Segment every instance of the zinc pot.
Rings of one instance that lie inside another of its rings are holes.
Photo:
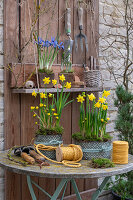
[[[90,160],[94,158],[106,158],[110,159],[111,157],[111,150],[112,148],[111,141],[104,142],[92,141],[93,142],[89,141],[90,142],[84,141],[86,142],[82,141],[79,141],[75,140],[75,144],[78,145],[80,145],[82,149],[83,153],[83,160]]]
[[[55,73],[49,74],[48,74],[44,72],[38,72],[39,78],[39,84],[40,88],[45,88],[43,87],[47,88],[45,87],[50,88],[54,87],[53,86],[52,81],[53,80],[55,75],[53,74]],[[42,80],[46,77],[50,77],[50,83],[45,85],[44,86],[44,81]]]
[[[122,200],[124,199],[119,195],[117,194],[112,190],[113,199],[116,200]],[[133,199],[125,198],[124,200],[133,200]]]
[[[34,142],[34,144],[42,144],[48,146],[52,146],[56,147],[63,143],[62,139],[62,135],[36,135]],[[47,157],[53,160],[56,160],[56,154],[55,150],[52,151],[48,151],[40,150],[42,154],[43,154]]]

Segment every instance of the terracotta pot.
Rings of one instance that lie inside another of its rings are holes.
[[[75,81],[75,77],[73,72],[63,73],[60,72],[58,75],[58,77],[62,75],[62,73],[65,77],[65,79],[64,83],[69,82],[71,82],[72,88],[73,86],[73,82]],[[59,78],[59,83],[62,84],[62,82]]]
[[[52,81],[54,78],[54,73],[50,74],[48,74],[44,72],[43,73],[41,72],[38,73],[39,77],[39,84],[40,88],[45,88],[43,87],[52,88],[53,86]],[[46,77],[50,77],[51,82],[49,84],[45,85],[44,84],[43,79]]]

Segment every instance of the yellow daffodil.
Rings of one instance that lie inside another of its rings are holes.
[[[108,108],[108,106],[106,105],[102,105],[103,110],[107,110]]]
[[[53,85],[56,85],[57,84],[57,80],[53,79],[52,81]]]
[[[56,119],[59,119],[59,117],[56,117]]]
[[[77,103],[78,102],[84,103],[82,102],[85,101],[84,97],[80,95],[78,95],[77,99]]]
[[[44,84],[48,84],[52,81],[50,81],[50,77],[45,77],[43,80]]]
[[[43,93],[40,93],[40,98],[43,98]]]
[[[89,94],[91,95],[88,95],[89,100],[91,101],[95,100],[96,97],[95,97],[93,93]]]
[[[36,117],[36,114],[34,114],[33,117]]]
[[[101,95],[104,97],[108,97],[110,94],[110,90],[108,91],[104,90],[103,94]]]
[[[46,113],[49,115],[50,117],[50,113]]]
[[[34,91],[36,90],[33,90],[32,95],[32,96],[36,97],[37,95],[38,94]]]
[[[55,111],[54,107],[52,110],[53,111]]]
[[[49,93],[48,97],[49,95],[49,98],[51,98],[53,97],[53,94]]]
[[[35,106],[31,106],[31,110],[34,110],[35,108]]]
[[[99,108],[101,107],[101,104],[98,102],[93,106]]]
[[[63,83],[65,79],[65,76],[63,74],[59,76],[59,78]]]
[[[54,112],[54,116],[57,116],[59,114],[55,113]]]
[[[35,122],[36,125],[39,123]]]
[[[43,107],[43,104],[41,103],[38,105],[41,107]]]
[[[107,120],[110,120],[110,118],[107,118]]]
[[[44,93],[43,96],[43,98],[47,98],[47,94]]]
[[[37,107],[36,105],[36,109],[39,109],[38,105]]]
[[[104,119],[101,119],[101,122],[104,122]]]
[[[69,83],[68,81],[65,86],[67,88],[65,89],[70,89],[71,87],[71,82]]]
[[[43,106],[46,107],[45,103]]]
[[[102,97],[101,99],[100,97],[98,101],[101,103],[103,103],[107,100],[106,99]]]

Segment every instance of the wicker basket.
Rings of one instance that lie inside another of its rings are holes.
[[[98,70],[91,70],[89,71],[84,71],[84,79],[87,87],[100,87],[102,84],[102,79],[101,72]]]

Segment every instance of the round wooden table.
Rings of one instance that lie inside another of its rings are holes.
[[[99,169],[90,168],[89,163],[89,161],[85,160],[81,161],[82,166],[78,168],[74,168],[63,166],[65,165],[50,163],[50,166],[44,166],[40,169],[41,168],[37,165],[33,165],[23,166],[20,164],[13,161],[10,161],[7,157],[7,152],[9,151],[3,151],[1,152],[0,153],[0,166],[15,173],[28,175],[27,176],[27,181],[30,192],[31,195],[33,200],[36,200],[36,198],[32,185],[33,184],[42,191],[48,196],[49,196],[51,200],[56,200],[61,192],[64,188],[63,194],[61,199],[63,199],[67,185],[69,181],[71,182],[78,200],[82,200],[76,184],[75,179],[86,178],[98,178],[105,177],[103,181],[97,190],[92,196],[92,200],[96,200],[103,189],[110,178],[112,176],[125,173],[133,170],[133,156],[129,155],[128,161],[129,160],[128,164],[121,165],[117,165],[113,168]],[[56,190],[53,195],[53,196],[50,195],[43,189],[33,181],[31,180],[30,176],[42,177],[53,178],[60,178],[62,179]],[[16,157],[17,156],[15,156],[13,155],[15,159]],[[17,157],[19,159],[22,159],[18,157]]]

